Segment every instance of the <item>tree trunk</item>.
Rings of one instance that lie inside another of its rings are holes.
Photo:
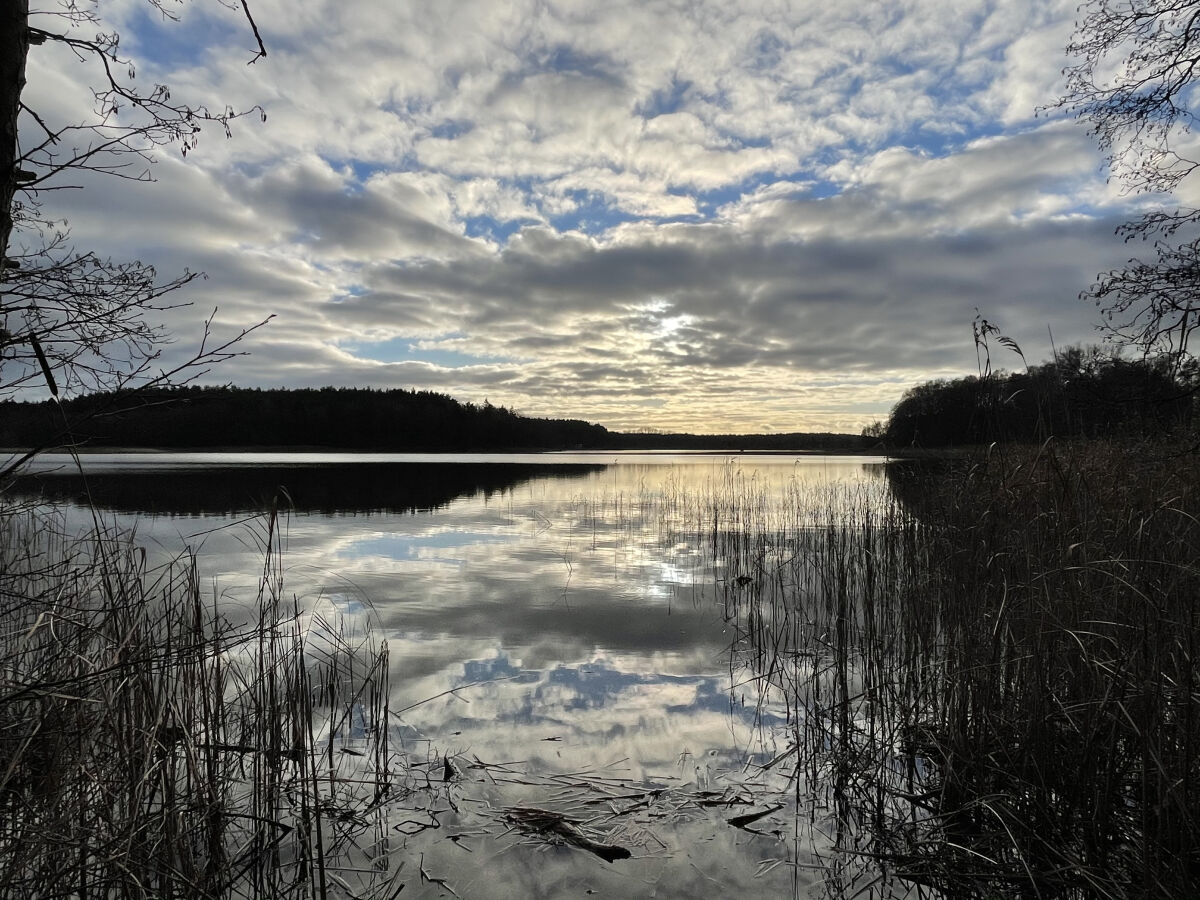
[[[28,25],[29,0],[0,0],[0,284],[5,280],[5,267],[2,262],[6,258],[13,224],[12,214],[13,200],[16,187],[17,124],[21,93],[25,84],[25,67],[29,44]]]

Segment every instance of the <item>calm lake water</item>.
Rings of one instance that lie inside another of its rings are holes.
[[[305,608],[358,621],[389,641],[396,747],[407,757],[412,779],[426,786],[391,811],[394,845],[409,874],[404,897],[446,895],[439,879],[464,898],[821,896],[829,865],[829,813],[773,760],[788,747],[788,711],[747,683],[723,604],[720,560],[712,560],[701,523],[702,498],[734,487],[767,503],[804,484],[818,493],[836,482],[886,494],[885,461],[879,458],[767,455],[565,453],[478,456],[164,453],[84,456],[85,480],[68,457],[43,456],[17,493],[61,504],[69,528],[85,529],[92,521],[83,500],[89,496],[107,524],[135,530],[139,541],[161,558],[191,550],[211,591],[233,607],[252,593],[263,563],[264,511],[277,496],[282,514],[284,584]],[[503,811],[518,806],[558,810],[633,854],[608,863],[593,853],[520,830]],[[728,820],[766,810],[768,814],[742,828]]]

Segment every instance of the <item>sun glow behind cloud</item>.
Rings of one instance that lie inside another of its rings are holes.
[[[153,186],[100,181],[53,202],[73,221],[77,243],[107,253],[210,274],[192,294],[197,309],[169,314],[182,353],[194,342],[200,313],[216,305],[226,329],[277,315],[214,379],[252,385],[362,385],[427,388],[542,415],[581,417],[613,427],[727,431],[854,430],[881,416],[914,381],[972,371],[971,321],[977,308],[1003,324],[1035,359],[1046,354],[1048,327],[1058,343],[1090,339],[1091,310],[1074,299],[1099,270],[1121,262],[1126,252],[1110,235],[1130,202],[1106,185],[1098,156],[1082,127],[1033,114],[1054,96],[1075,5],[1028,0],[883,2],[846,7],[826,3],[482,2],[379,4],[258,0],[252,5],[272,55],[251,68],[236,9],[198,2],[181,6],[179,24],[148,17],[143,0],[122,0],[109,8],[144,81],[169,83],[175,95],[266,106],[266,125],[237,124],[232,142],[209,135],[185,161],[165,154]],[[59,52],[43,46],[30,58],[28,96],[60,108],[88,75]]]

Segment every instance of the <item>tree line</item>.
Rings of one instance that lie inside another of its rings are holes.
[[[782,433],[749,434],[631,433],[614,434],[614,446],[631,450],[668,450],[691,451],[701,450],[730,451],[750,450],[761,451],[841,452],[860,450],[865,442],[861,435],[821,432],[815,433],[788,432]]]
[[[316,448],[410,452],[601,449],[824,450],[858,449],[862,438],[846,434],[703,435],[680,434],[622,434],[582,420],[525,417],[506,407],[458,401],[450,396],[429,391],[352,388],[278,389],[186,386],[144,389],[132,393],[100,392],[57,401],[30,402],[0,401],[0,446],[14,448],[50,448],[70,444],[87,447],[148,447],[169,449],[266,448]]]
[[[1056,354],[1054,360],[1016,372],[986,372],[978,376],[925,382],[909,389],[895,406],[886,424],[866,429],[863,436],[885,441],[896,448],[986,444],[996,441],[1028,442],[1054,438],[1144,437],[1167,434],[1190,426],[1195,413],[1197,373],[1194,364],[1180,369],[1168,356],[1130,359],[1095,348],[1072,347]]]
[[[459,402],[449,396],[427,391],[320,388],[294,390],[188,386],[142,390],[132,395],[104,392],[63,400],[61,413],[54,400],[38,403],[0,402],[0,445],[11,447],[51,447],[71,443],[90,446],[214,449],[228,447],[318,447],[346,450],[437,451],[445,450],[530,449],[603,446],[609,433],[604,427],[578,420],[526,418],[504,407]],[[78,424],[66,429],[63,420]]]

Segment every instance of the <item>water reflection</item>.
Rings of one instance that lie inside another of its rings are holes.
[[[403,463],[373,462],[337,466],[276,462],[270,465],[229,465],[195,464],[173,468],[152,457],[144,468],[99,466],[85,458],[86,475],[67,465],[52,467],[47,464],[15,482],[11,491],[15,496],[40,498],[48,502],[83,502],[89,497],[103,509],[152,515],[191,516],[259,511],[270,508],[277,496],[281,505],[303,513],[342,514],[351,513],[410,512],[443,508],[460,497],[482,496],[486,500],[501,496],[522,484],[541,477],[576,478],[601,469],[599,465],[571,465],[547,466],[507,463]]]
[[[86,487],[110,520],[164,551],[195,550],[215,592],[244,597],[261,568],[262,524],[236,523],[284,484],[293,505],[283,524],[285,584],[306,605],[349,616],[360,608],[389,641],[397,745],[441,793],[429,802],[439,826],[396,833],[403,852],[424,855],[426,869],[466,897],[562,896],[591,890],[621,896],[805,895],[819,880],[820,829],[798,836],[797,821],[821,821],[791,782],[788,806],[764,817],[753,832],[729,825],[729,817],[752,809],[764,790],[790,787],[785,769],[762,768],[790,746],[787,712],[741,685],[729,652],[736,635],[704,559],[707,536],[696,496],[737,489],[746,497],[779,498],[789,486],[882,479],[881,460],[760,456],[644,455],[617,457],[571,455],[447,463],[422,458],[335,465],[326,460],[244,461],[214,470],[201,459],[93,462]],[[610,864],[576,848],[540,842],[495,820],[495,811],[521,804],[578,812],[603,796],[618,838],[634,857]],[[17,493],[65,501],[68,519],[83,528],[90,519],[78,505],[84,486],[78,474],[41,473],[17,486]],[[439,885],[412,878],[404,895],[438,896]],[[610,813],[634,802],[613,798],[659,790],[629,815]],[[446,764],[456,776],[442,784]]]

